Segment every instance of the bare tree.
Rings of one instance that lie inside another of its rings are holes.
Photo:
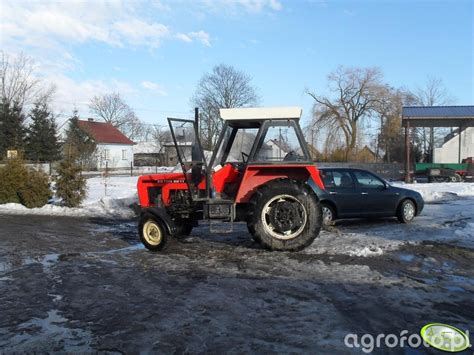
[[[363,119],[370,117],[373,113],[378,102],[380,92],[383,88],[382,79],[382,74],[378,68],[348,68],[340,67],[335,71],[328,75],[329,87],[332,96],[320,96],[308,91],[306,92],[315,100],[313,115],[313,126],[319,129],[325,129],[330,132],[333,136],[342,132],[345,144],[346,156],[347,160],[354,152],[358,138],[358,126]]]
[[[200,107],[201,113],[201,135],[206,149],[212,149],[216,142],[218,134],[223,126],[219,116],[219,108],[234,108],[255,105],[259,102],[259,98],[254,87],[251,84],[251,77],[238,70],[231,66],[221,64],[214,67],[211,72],[203,75],[199,82],[194,96],[192,100],[194,106]]]
[[[45,87],[39,78],[34,75],[35,67],[33,59],[22,53],[16,57],[12,57],[2,51],[0,55],[1,99],[4,104],[12,105],[14,104],[23,109],[24,105],[32,104],[34,102],[47,102],[55,91],[55,86]]]
[[[143,124],[136,115],[132,108],[126,103],[119,93],[112,93],[99,96],[94,96],[91,100],[89,107],[90,112],[97,117],[105,121],[110,123],[118,129],[130,139],[134,139],[139,137],[143,131]]]
[[[425,106],[446,105],[452,102],[452,98],[449,96],[448,92],[440,78],[429,77],[423,86],[416,89],[414,93],[412,93],[414,104],[420,106]],[[433,127],[428,128],[422,127],[415,130],[418,137],[422,142],[425,158],[431,161],[433,160],[433,153],[436,143],[442,139],[447,134],[446,129],[436,129]]]

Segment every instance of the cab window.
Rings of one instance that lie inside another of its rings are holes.
[[[276,162],[307,161],[309,158],[305,158],[301,143],[299,139],[294,122],[290,120],[274,120],[268,125],[266,127],[255,153],[254,161],[269,163],[272,162]]]

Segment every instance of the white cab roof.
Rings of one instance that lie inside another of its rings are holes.
[[[223,120],[252,120],[275,119],[299,119],[302,114],[302,109],[299,107],[270,107],[266,108],[240,108],[224,109],[220,109],[220,115]]]

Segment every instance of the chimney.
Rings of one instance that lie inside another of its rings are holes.
[[[93,122],[95,120],[92,118],[88,118],[89,123],[90,122]]]

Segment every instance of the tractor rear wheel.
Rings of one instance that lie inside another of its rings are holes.
[[[139,236],[141,241],[148,250],[155,251],[160,251],[165,249],[168,245],[170,240],[170,236],[165,225],[161,220],[150,213],[144,213],[140,218],[138,227],[139,231]]]
[[[318,235],[321,228],[322,220],[321,207],[318,200],[309,187],[302,183],[285,179],[280,179],[268,183],[257,190],[256,194],[252,200],[252,213],[248,219],[248,229],[253,235],[254,239],[270,250],[289,251],[297,251],[309,246]]]

